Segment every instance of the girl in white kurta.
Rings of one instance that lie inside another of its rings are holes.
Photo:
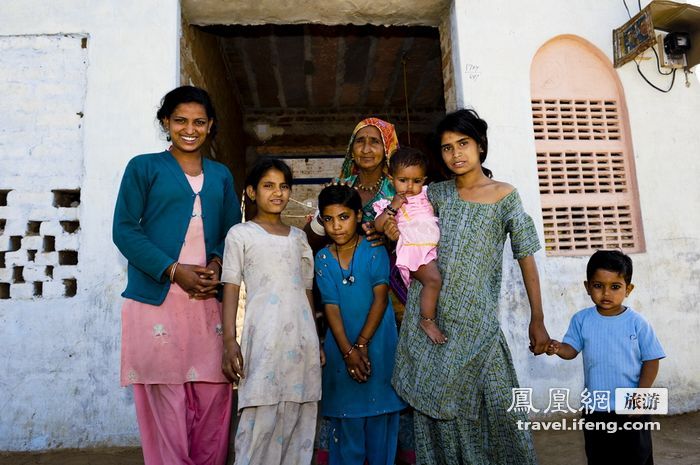
[[[292,177],[290,168],[280,160],[264,159],[255,166],[246,181],[246,195],[255,202],[256,214],[251,221],[232,227],[226,235],[222,279],[225,284],[223,305],[224,347],[222,369],[231,380],[238,383],[238,406],[240,418],[235,440],[235,464],[270,465],[280,464],[301,465],[311,463],[317,416],[317,405],[321,395],[320,349],[311,304],[311,294],[313,275],[313,255],[303,231],[282,223],[280,216],[289,199]],[[240,346],[236,341],[235,324],[240,286],[244,280],[246,285],[246,308]]]

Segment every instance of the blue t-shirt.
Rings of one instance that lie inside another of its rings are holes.
[[[657,338],[653,329],[643,316],[628,307],[623,313],[615,316],[602,316],[594,306],[578,311],[573,317],[562,342],[567,343],[583,355],[585,386],[589,391],[608,391],[613,396],[616,388],[634,388],[638,387],[642,363],[646,361],[664,358],[665,354],[661,345]]]

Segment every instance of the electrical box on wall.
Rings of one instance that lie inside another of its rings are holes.
[[[636,15],[619,28],[613,30],[614,67],[619,67],[632,60],[650,47],[657,46],[662,65],[668,68],[685,68],[689,69],[700,63],[700,7],[668,0],[654,0]],[[657,36],[655,30],[666,32]]]
[[[672,33],[668,34],[658,34],[656,46],[659,59],[659,66],[662,68],[677,69],[685,68],[687,65],[686,55],[690,42],[687,34],[676,35],[676,33]],[[673,46],[680,40],[681,43],[688,44],[688,48],[678,47]]]

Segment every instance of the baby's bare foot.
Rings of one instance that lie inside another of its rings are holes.
[[[435,321],[430,320],[421,318],[420,323],[420,327],[426,334],[431,341],[436,344],[443,344],[447,342],[447,338],[442,332],[438,326]]]

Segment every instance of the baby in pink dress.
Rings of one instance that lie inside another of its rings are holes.
[[[377,231],[384,232],[386,223],[390,216],[394,218],[400,233],[396,250],[396,264],[407,287],[413,277],[423,285],[420,295],[420,326],[433,343],[444,344],[447,339],[437,325],[436,309],[441,287],[441,277],[437,262],[437,247],[440,235],[438,221],[427,195],[426,177],[428,161],[423,152],[410,148],[399,148],[390,159],[389,175],[396,192],[392,200],[384,199],[375,202],[373,206],[377,214],[375,225]]]

